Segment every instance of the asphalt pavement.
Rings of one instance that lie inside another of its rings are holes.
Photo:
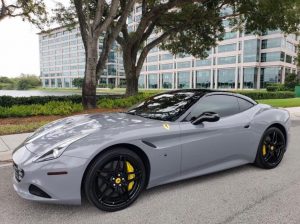
[[[47,223],[100,223],[121,224],[128,223],[132,224],[139,223],[192,223],[203,224],[214,223],[218,224],[237,223],[261,223],[300,224],[300,120],[292,122],[290,145],[280,166],[272,170],[264,170],[248,165],[213,174],[154,188],[143,192],[139,199],[129,208],[115,213],[108,213],[100,211],[90,205],[84,200],[82,206],[73,206],[51,205],[27,201],[19,198],[13,190],[11,182],[12,174],[11,165],[0,165],[0,224]]]

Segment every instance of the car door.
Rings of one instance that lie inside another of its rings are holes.
[[[191,109],[190,113],[180,125],[181,130],[182,152],[182,157],[181,174],[185,177],[190,177],[208,173],[248,163],[252,158],[249,154],[249,150],[251,147],[251,133],[249,130],[250,119],[245,112],[241,112],[239,107],[238,100],[235,96],[226,94],[214,94],[203,97],[196,105],[194,105]],[[194,125],[189,121],[203,113],[204,112],[214,112],[219,114],[220,120],[216,122],[204,122],[198,125]]]

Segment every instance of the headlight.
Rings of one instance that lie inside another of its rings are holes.
[[[56,145],[52,148],[42,155],[38,155],[34,160],[34,162],[41,162],[55,159],[59,157],[60,157],[67,147],[76,141],[87,136],[88,134],[83,134],[85,135],[81,135],[70,138]]]

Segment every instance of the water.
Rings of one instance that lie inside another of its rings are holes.
[[[50,91],[32,90],[0,90],[0,96],[7,95],[7,96],[20,97],[40,96],[61,96],[74,95],[74,94],[78,95],[81,93],[79,92],[71,92],[66,91],[60,92]]]

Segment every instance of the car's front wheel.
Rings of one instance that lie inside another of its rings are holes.
[[[126,208],[135,201],[143,189],[145,185],[146,176],[145,167],[140,157],[135,153],[125,148],[115,148],[104,153],[97,158],[89,168],[85,177],[84,188],[87,199],[98,208],[102,210],[111,212],[120,210]]]
[[[286,150],[286,140],[284,135],[281,130],[275,127],[270,127],[272,128],[267,129],[264,134],[261,140],[257,153],[255,164],[256,165],[262,168],[269,169],[271,169],[277,167],[280,163]]]

